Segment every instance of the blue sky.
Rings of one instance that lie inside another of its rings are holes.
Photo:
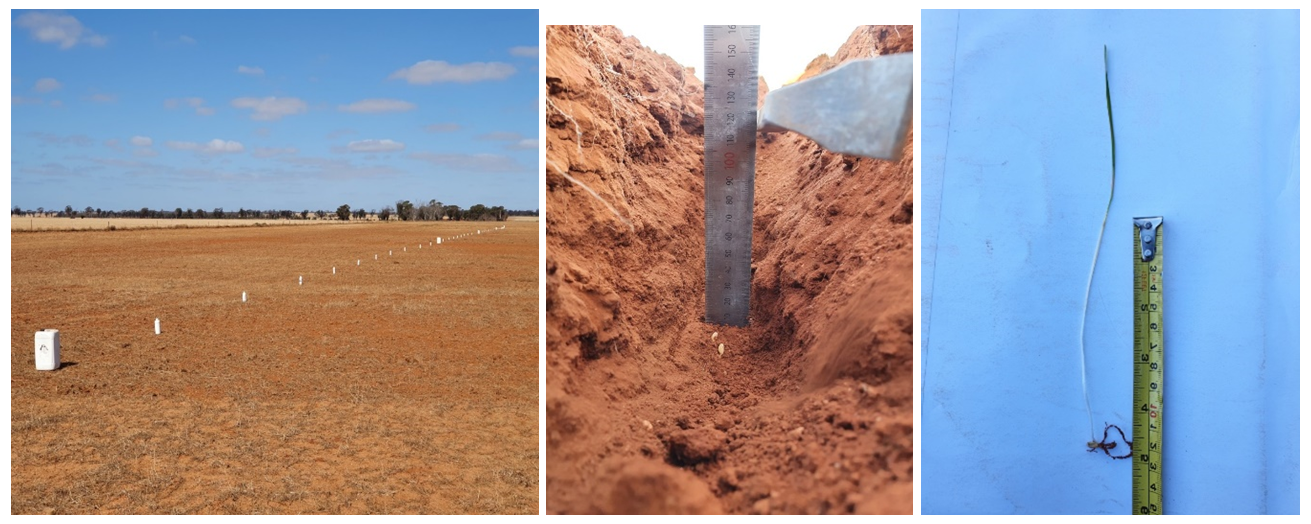
[[[538,208],[538,19],[536,11],[15,11],[11,12],[11,203],[26,209],[100,208],[107,209],[237,208],[334,210],[342,204],[374,210],[402,199],[525,209]]]

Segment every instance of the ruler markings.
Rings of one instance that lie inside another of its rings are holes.
[[[1133,514],[1163,514],[1163,482],[1162,467],[1163,445],[1163,329],[1163,219],[1159,217],[1134,218],[1134,365],[1133,369],[1134,389],[1133,441],[1132,510]]]
[[[752,217],[754,200],[756,113],[758,93],[758,56],[759,26],[705,26],[705,84],[704,138],[705,142],[706,322],[742,326],[747,325],[749,312]]]

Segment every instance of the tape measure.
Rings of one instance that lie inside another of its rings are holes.
[[[1134,362],[1133,373],[1134,391],[1132,493],[1133,514],[1163,514],[1162,449],[1163,407],[1163,242],[1162,235],[1163,217],[1134,218]]]
[[[748,323],[751,276],[751,246],[754,191],[758,85],[759,26],[720,25],[705,26],[704,111],[705,170],[706,322],[746,327]]]

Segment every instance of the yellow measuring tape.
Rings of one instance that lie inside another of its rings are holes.
[[[1134,218],[1134,356],[1133,377],[1134,387],[1132,504],[1133,514],[1163,514],[1162,456],[1163,400],[1163,244],[1162,235],[1163,217]]]

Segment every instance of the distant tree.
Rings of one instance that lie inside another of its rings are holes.
[[[456,205],[449,205],[444,207],[444,216],[449,220],[461,220],[461,210],[460,206]]]
[[[64,216],[72,216],[73,214],[73,209],[71,205],[67,206],[66,206],[64,214],[66,215]]]
[[[176,208],[174,213],[175,217],[176,218],[180,218],[183,216],[183,212],[182,208],[178,207],[179,208]]]
[[[413,219],[413,212],[414,206],[409,200],[405,200],[403,201],[398,201],[396,205],[396,213],[399,219],[403,221],[407,221]]]
[[[22,215],[22,210],[19,206],[15,206],[13,209],[12,214],[15,215]]]
[[[218,219],[224,218],[223,214],[224,212],[223,208],[217,206],[212,212],[212,217]]]
[[[384,206],[379,213],[379,219],[383,221],[388,221],[392,213],[392,208],[389,206]]]
[[[349,205],[342,204],[336,211],[339,220],[348,221],[351,215],[351,210]]]
[[[417,219],[426,221],[437,220],[441,214],[441,209],[438,203],[434,200],[430,200],[427,204],[420,205],[417,210]]]
[[[322,210],[317,210],[316,212],[316,216],[320,219],[324,219],[327,215],[326,211]]]
[[[102,210],[99,208],[95,208],[94,213],[95,211],[96,216],[102,216]]]
[[[310,211],[306,209],[302,211],[301,216],[302,219],[308,219],[308,218]]]
[[[39,207],[38,206],[37,211],[39,215],[44,215],[45,212],[44,207]]]
[[[150,211],[148,207],[144,207],[140,209],[140,214],[139,218],[148,218],[150,215]]]
[[[485,220],[485,216],[488,215],[486,206],[482,204],[476,204],[468,209],[465,214],[465,220]]]
[[[90,216],[95,210],[91,206],[87,206],[84,210],[83,215],[83,217]]]

